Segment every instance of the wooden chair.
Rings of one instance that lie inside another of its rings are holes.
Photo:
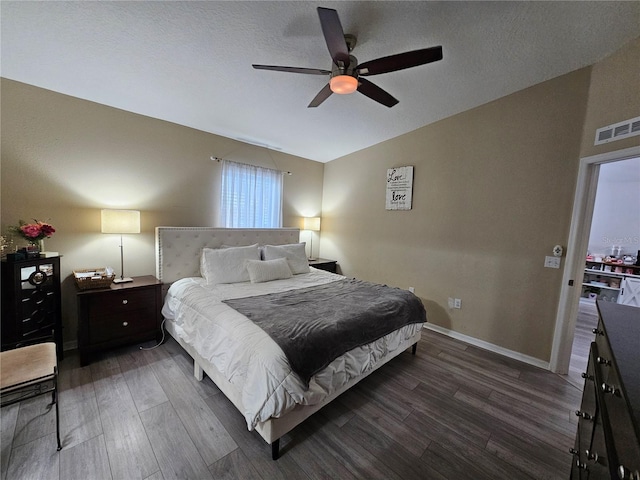
[[[56,344],[52,342],[47,342],[0,352],[0,406],[4,407],[33,397],[52,392],[52,402],[50,406],[55,405],[56,415],[57,451],[62,449],[60,438],[59,423],[57,380],[58,375],[56,351]]]

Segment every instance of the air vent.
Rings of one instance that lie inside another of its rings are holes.
[[[640,135],[640,116],[632,119],[622,122],[603,127],[597,130],[594,145],[597,145],[634,136]]]

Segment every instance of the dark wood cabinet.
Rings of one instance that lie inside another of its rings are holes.
[[[585,382],[581,406],[576,413],[579,417],[575,445],[572,451],[574,455],[571,478],[595,480],[602,479],[640,479],[640,308],[598,301],[599,320],[598,325],[594,330],[595,338],[591,345],[587,370],[583,375]]]
[[[78,347],[81,365],[87,365],[94,353],[113,347],[161,338],[161,289],[162,283],[152,276],[133,277],[133,282],[113,284],[108,288],[78,291],[77,295],[78,307]]]
[[[316,268],[334,273],[337,273],[337,261],[333,260],[324,259],[318,258],[319,259],[310,260],[308,261],[310,266]]]
[[[13,261],[1,261],[2,298],[1,339],[2,350],[10,349],[51,340],[52,336],[56,344],[58,359],[63,359],[63,343],[61,313],[60,286],[60,257],[52,257]]]

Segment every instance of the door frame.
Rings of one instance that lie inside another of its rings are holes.
[[[564,374],[568,373],[578,309],[583,274],[585,262],[585,256],[588,246],[598,181],[599,168],[601,164],[630,159],[640,156],[640,146],[623,149],[586,157],[580,159],[573,205],[573,209],[568,240],[566,259],[556,317],[550,362],[550,370],[555,373]]]

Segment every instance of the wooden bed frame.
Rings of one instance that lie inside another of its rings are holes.
[[[199,276],[199,264],[202,247],[238,246],[251,245],[257,243],[263,245],[279,245],[299,242],[299,229],[290,228],[274,229],[232,229],[208,227],[156,227],[156,277],[163,282],[163,298],[171,283],[181,278]],[[255,429],[272,448],[272,457],[275,461],[279,456],[279,439],[310,416],[371,373],[410,347],[414,354],[421,335],[420,329],[415,335],[404,342],[391,354],[378,362],[374,368],[363,375],[353,379],[319,404],[307,406],[299,405],[283,416],[269,419],[256,425]],[[166,329],[194,360],[194,375],[199,380],[203,380],[203,373],[207,374],[210,378],[240,412],[244,411],[240,391],[221,374],[218,369],[198,354],[192,347],[180,340],[169,324]]]

